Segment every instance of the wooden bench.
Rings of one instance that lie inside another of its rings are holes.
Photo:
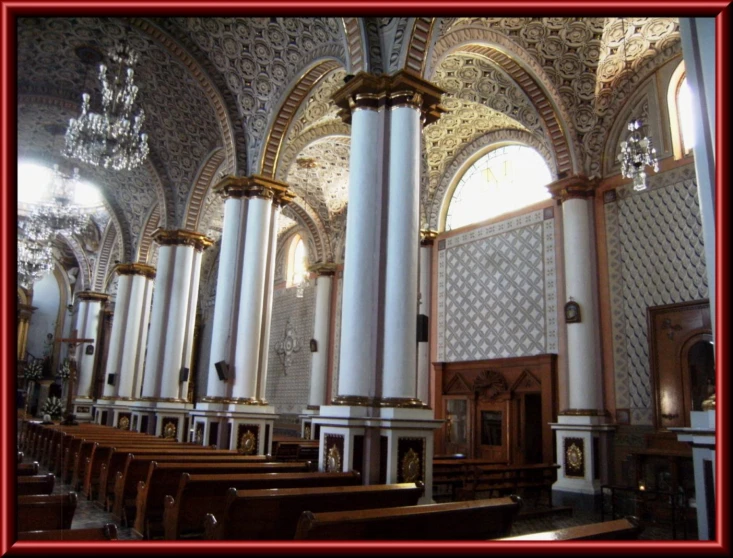
[[[425,486],[420,482],[387,485],[251,490],[229,489],[225,511],[219,520],[212,514],[207,514],[204,525],[206,540],[293,540],[300,515],[307,510],[316,512],[354,510],[406,506],[414,506],[423,493]]]
[[[102,462],[100,467],[97,499],[107,510],[113,502],[116,482],[118,472],[124,471],[128,457],[132,453],[140,457],[147,455],[176,456],[195,456],[237,455],[237,451],[229,450],[217,450],[205,448],[195,449],[188,449],[175,447],[171,449],[164,449],[151,447],[139,448],[117,447],[109,455],[106,463]]]
[[[319,441],[297,440],[295,441],[282,441],[278,444],[277,448],[273,453],[275,460],[279,461],[318,460]]]
[[[495,540],[508,541],[553,541],[576,540],[636,540],[643,530],[638,518],[631,516],[622,519],[614,520],[537,533],[528,534],[519,536],[501,538]]]
[[[163,534],[163,513],[165,496],[176,493],[183,474],[217,474],[222,475],[247,474],[312,472],[315,466],[312,462],[249,462],[237,461],[233,460],[229,462],[204,463],[200,462],[173,462],[161,463],[154,461],[150,463],[145,480],[137,482],[137,497],[135,501],[134,520],[134,528],[140,535]],[[133,519],[128,510],[125,517],[128,521]],[[115,505],[118,499],[115,495]]]
[[[73,540],[84,541],[118,540],[117,526],[113,523],[109,523],[99,528],[47,530],[27,531],[18,533],[18,540],[55,541]]]
[[[522,500],[517,495],[512,497],[478,500],[467,502],[455,502],[359,511],[353,510],[319,513],[309,510],[302,513],[297,526],[294,539],[343,540],[480,540],[509,534],[512,524],[522,505]]]
[[[467,458],[462,454],[451,454],[433,458],[433,496],[436,501],[453,501],[460,490],[464,488],[469,479],[473,478],[475,467],[480,466],[500,467],[508,465],[505,461],[499,462],[489,459]]]
[[[248,490],[270,488],[296,488],[330,486],[357,486],[362,484],[361,476],[357,471],[345,473],[279,473],[220,475],[202,475],[183,473],[174,496],[166,495],[164,499],[164,508],[163,519],[165,540],[203,538],[204,534],[203,526],[206,513],[221,517],[227,502],[227,493],[230,488],[238,490]]]
[[[500,466],[474,466],[465,479],[463,488],[457,491],[456,500],[472,500],[478,497],[499,497],[516,494],[526,497],[529,492],[536,491],[536,502],[542,494],[546,494],[548,506],[552,508],[552,486],[556,479],[558,464],[530,464],[526,465]]]
[[[16,492],[18,496],[49,494],[53,492],[55,482],[55,478],[53,474],[50,473],[45,475],[22,476],[17,478]]]
[[[33,531],[49,529],[69,529],[71,525],[77,504],[77,495],[73,492],[62,495],[41,495],[19,496],[16,515],[18,531]]]
[[[19,463],[17,466],[17,476],[25,476],[38,475],[39,471],[39,464],[37,461],[32,463]]]

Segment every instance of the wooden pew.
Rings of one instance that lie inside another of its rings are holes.
[[[293,441],[281,441],[278,445],[276,450],[273,454],[276,461],[318,460],[318,456],[319,442],[314,440],[297,440]]]
[[[124,471],[129,454],[132,453],[140,457],[144,455],[162,455],[193,456],[237,454],[236,450],[217,450],[205,448],[195,448],[187,449],[176,447],[164,450],[160,448],[148,447],[142,449],[124,446],[113,449],[105,462],[100,465],[97,499],[107,510],[114,499],[115,486],[118,472]]]
[[[99,528],[70,529],[26,531],[18,533],[18,540],[55,541],[73,540],[82,541],[98,541],[107,540],[109,541],[118,540],[117,526],[111,522]]]
[[[17,476],[23,476],[38,475],[39,471],[39,464],[37,461],[32,463],[21,463],[17,465]]]
[[[644,529],[638,519],[632,515],[625,518],[549,531],[496,539],[502,541],[554,541],[577,540],[636,540]]]
[[[34,531],[48,529],[69,529],[71,525],[77,504],[77,495],[73,492],[62,495],[41,495],[19,496],[16,515],[18,531]]]
[[[217,449],[210,452],[192,455],[186,454],[129,454],[125,466],[116,474],[111,509],[112,513],[126,524],[134,520],[139,483],[146,481],[151,463],[172,463],[191,466],[198,465],[240,465],[245,464],[256,465],[265,463],[265,456],[245,456],[237,454],[220,454]],[[178,481],[177,477],[174,487],[171,492],[176,489]]]
[[[470,500],[475,499],[477,494],[486,492],[488,497],[500,497],[515,494],[526,496],[529,491],[536,491],[538,499],[543,492],[547,497],[548,505],[552,508],[552,485],[556,480],[558,464],[529,464],[527,465],[493,466],[486,466],[478,465],[473,467],[464,480],[464,487],[457,492],[457,500]]]
[[[270,488],[296,488],[330,486],[361,486],[361,475],[355,471],[345,473],[277,473],[222,475],[202,475],[182,473],[177,492],[165,496],[163,519],[165,540],[203,538],[204,534],[203,526],[206,512],[221,517],[226,505],[227,489],[248,490]]]
[[[512,524],[523,503],[519,496],[512,497],[400,507],[387,509],[353,510],[321,513],[306,511],[300,517],[294,539],[341,540],[480,540],[509,534]]]
[[[17,453],[17,459],[16,463],[20,465],[23,461],[24,456],[23,452],[19,451]]]
[[[165,496],[176,492],[184,473],[195,474],[217,474],[221,475],[242,474],[287,473],[305,473],[312,472],[315,466],[313,462],[292,462],[282,463],[274,462],[270,463],[264,462],[232,462],[202,463],[189,463],[173,462],[161,463],[153,461],[149,466],[146,478],[137,484],[137,497],[135,501],[134,524],[134,529],[142,535],[150,534],[152,524],[155,535],[163,533],[162,525]],[[128,511],[126,518],[132,519]]]
[[[23,476],[17,478],[16,492],[18,496],[52,494],[55,482],[54,474],[43,475]]]
[[[407,506],[414,506],[423,493],[424,485],[420,482],[388,485],[252,490],[238,491],[234,489],[228,490],[226,507],[219,521],[213,514],[206,514],[205,533],[206,539],[215,540],[286,540],[294,538],[299,517],[304,511],[311,510],[316,512],[354,510]]]

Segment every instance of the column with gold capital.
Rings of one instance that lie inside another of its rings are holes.
[[[310,389],[307,409],[314,410],[326,403],[326,386],[328,367],[328,358],[330,343],[331,302],[333,277],[337,269],[335,264],[326,263],[313,266],[310,271],[317,274],[316,287],[314,326],[313,338],[316,347],[311,347],[312,354],[311,363]]]
[[[109,299],[109,295],[100,292],[82,291],[75,294],[78,303],[77,318],[77,337],[87,339],[94,339],[93,343],[87,344],[83,343],[77,348],[76,361],[77,374],[76,389],[76,397],[86,400],[90,399],[92,395],[95,357],[98,349],[98,342],[99,325],[102,313],[103,305]],[[94,347],[90,351],[88,347]]]
[[[144,356],[146,351],[148,326],[155,275],[155,270],[152,266],[140,263],[117,264],[114,271],[119,276],[114,320],[110,337],[110,344],[106,369],[106,375],[113,374],[112,382],[106,381],[103,396],[123,400],[136,399],[141,396],[144,362]]]
[[[158,263],[150,326],[143,384],[143,399],[173,402],[185,402],[188,389],[188,370],[190,370],[202,251],[213,243],[204,235],[190,230],[168,230],[158,229],[153,234],[153,239],[159,244]]]

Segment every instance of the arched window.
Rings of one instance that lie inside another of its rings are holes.
[[[545,186],[552,181],[550,170],[545,160],[535,149],[521,145],[507,145],[492,150],[479,158],[463,175],[454,188],[447,209],[445,221],[445,230],[449,230],[486,220],[549,198],[550,194]]]
[[[286,287],[299,287],[299,295],[302,296],[302,288],[306,280],[307,274],[307,253],[305,244],[302,238],[296,233],[290,242],[288,253],[288,261]]]
[[[685,65],[682,61],[672,75],[667,96],[674,155],[675,159],[679,159],[691,153],[695,140],[694,122],[692,109],[693,105],[693,94],[686,76]]]

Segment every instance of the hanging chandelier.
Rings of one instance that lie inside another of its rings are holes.
[[[652,167],[655,173],[659,171],[659,167],[656,150],[653,145],[652,138],[643,132],[644,125],[642,119],[632,119],[627,126],[629,133],[625,140],[621,140],[618,158],[621,165],[622,177],[633,179],[633,190],[640,191],[647,189],[647,174],[646,167]],[[623,17],[622,20],[622,39],[624,67],[624,74],[628,68],[626,57],[626,30]]]
[[[28,214],[19,221],[18,228],[18,278],[21,285],[27,288],[53,269],[52,239],[58,234],[69,236],[80,233],[87,224],[88,219],[79,206],[73,203],[76,187],[79,182],[79,173],[77,167],[70,173],[60,169],[58,165],[54,165],[53,174],[50,184],[50,198],[35,204]]]
[[[115,66],[108,70],[107,64],[100,64],[98,77],[101,85],[101,113],[94,112],[91,107],[91,95],[85,91],[82,95],[81,113],[79,117],[70,119],[66,135],[65,156],[95,166],[111,167],[116,170],[131,170],[141,165],[149,153],[147,135],[141,131],[145,118],[144,110],[135,111],[135,102],[138,92],[138,86],[134,84],[134,67],[138,58],[137,52],[125,45],[117,45],[108,52],[108,58]]]

